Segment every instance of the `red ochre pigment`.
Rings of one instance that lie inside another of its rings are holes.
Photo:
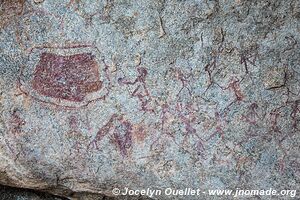
[[[45,53],[47,52],[41,54],[39,62],[35,69],[34,77],[32,81],[32,87],[40,94],[49,97],[61,99],[70,101],[79,102],[83,101],[86,95],[89,93],[95,92],[101,89],[102,83],[99,79],[98,63],[96,61],[93,55],[89,53],[84,53],[66,56],[59,55],[52,53]]]

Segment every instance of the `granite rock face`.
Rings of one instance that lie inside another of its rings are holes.
[[[67,197],[73,194],[87,193],[113,196],[113,188],[138,190],[171,188],[176,189],[194,188],[203,191],[200,196],[154,196],[153,199],[215,199],[206,193],[211,189],[254,189],[299,190],[300,164],[299,154],[300,140],[300,89],[299,85],[300,73],[300,3],[296,0],[217,0],[213,1],[197,0],[66,0],[55,1],[42,0],[0,1],[0,171],[0,184],[42,190]]]

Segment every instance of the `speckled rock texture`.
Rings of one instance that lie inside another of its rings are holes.
[[[113,197],[112,188],[129,188],[135,190],[172,188],[176,189],[193,188],[206,192],[211,189],[253,189],[300,190],[300,85],[300,1],[296,0],[61,0],[1,0],[0,5],[0,184],[46,191],[66,197],[76,194],[105,195]],[[152,199],[216,199],[204,193],[199,196],[157,196]],[[270,199],[266,196],[256,197],[250,199]],[[284,199],[289,197],[276,196],[271,199]],[[223,195],[217,199],[231,199]]]

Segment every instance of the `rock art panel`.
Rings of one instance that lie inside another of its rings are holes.
[[[299,5],[296,0],[247,1],[147,0],[118,1],[114,0],[64,0],[60,1],[40,0],[0,1],[0,184],[42,190],[70,198],[78,198],[84,194],[95,196],[99,194],[115,197],[114,187],[124,192],[126,188],[134,190],[171,188],[176,189],[194,188],[205,192],[198,196],[158,195],[152,199],[215,199],[215,195],[210,197],[207,192],[212,189],[254,189],[299,190],[299,125],[300,114]]]

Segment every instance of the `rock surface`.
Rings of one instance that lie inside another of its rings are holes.
[[[179,189],[192,188],[201,190],[201,196],[162,195],[151,197],[155,199],[215,199],[206,193],[211,189],[253,189],[300,190],[300,164],[299,153],[300,89],[299,85],[300,73],[300,3],[296,0],[217,0],[213,1],[197,0],[69,0],[53,1],[14,0],[0,2],[0,161],[0,184],[47,191],[67,197],[75,194],[106,195],[114,197],[113,188],[140,190],[149,188],[158,190],[168,188]]]
[[[4,186],[0,186],[0,199],[3,200],[66,200],[68,199],[63,199],[56,196],[51,195],[44,193],[38,192],[31,190],[25,189],[15,188]]]

